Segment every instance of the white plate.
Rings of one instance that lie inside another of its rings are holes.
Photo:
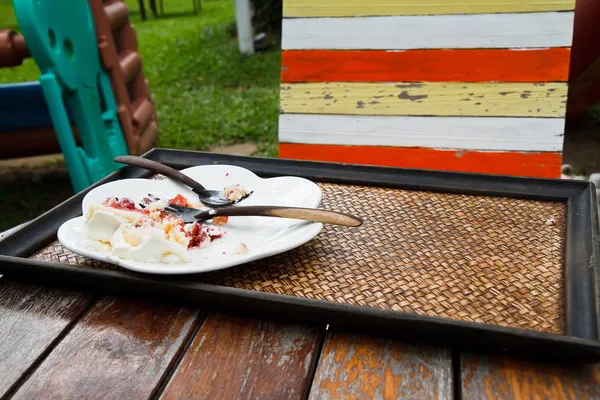
[[[284,218],[264,217],[230,217],[228,223],[222,226],[226,232],[223,238],[215,240],[206,248],[191,251],[193,261],[177,264],[147,263],[115,258],[104,252],[93,251],[83,246],[83,217],[79,216],[64,223],[59,229],[57,235],[61,244],[71,251],[93,259],[116,264],[124,268],[140,272],[159,274],[179,274],[207,272],[227,268],[288,251],[309,241],[321,231],[323,224]],[[317,208],[321,201],[321,190],[316,184],[306,179],[295,177],[281,177],[262,179],[250,171],[240,167],[225,165],[209,165],[190,168],[180,171],[199,182],[207,188],[219,190],[232,184],[238,183],[255,193],[238,205],[269,205]],[[100,203],[110,196],[130,198],[137,202],[150,193],[164,199],[171,198],[180,193],[191,201],[199,198],[188,187],[170,180],[126,179],[107,183],[92,190],[86,195],[82,203],[83,215],[90,205]],[[249,249],[248,253],[236,255],[233,250],[243,242]]]

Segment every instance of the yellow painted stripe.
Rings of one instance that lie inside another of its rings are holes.
[[[575,10],[575,0],[460,0],[374,0],[370,1],[360,0],[284,0],[283,17],[337,17],[360,16],[384,16],[462,14],[499,13],[566,11]]]
[[[409,115],[420,116],[427,115],[450,116],[512,116],[535,117],[564,117],[566,105],[567,87],[566,83],[414,83],[343,83],[310,83],[282,84],[280,94],[280,105],[283,113],[367,115]]]

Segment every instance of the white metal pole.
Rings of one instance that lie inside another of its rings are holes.
[[[254,55],[254,41],[253,39],[251,15],[250,0],[236,0],[235,4],[236,10],[236,15],[237,29],[239,49],[242,54],[247,55]]]

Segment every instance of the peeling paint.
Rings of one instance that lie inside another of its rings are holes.
[[[411,95],[407,92],[409,91],[402,91],[398,96],[399,99],[405,100],[416,101],[416,100],[428,98],[428,95]]]
[[[313,400],[341,398],[376,399],[383,398],[430,398],[447,399],[451,398],[452,384],[450,377],[451,365],[450,353],[446,351],[441,352],[424,348],[400,346],[391,341],[367,339],[363,337],[336,334],[332,333],[325,342],[321,359],[314,380],[309,399]]]
[[[357,108],[364,108],[364,104],[366,104],[362,101],[357,101]]]

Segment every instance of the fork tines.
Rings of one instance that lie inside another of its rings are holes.
[[[144,208],[151,203],[157,201],[161,199],[157,197],[152,194],[148,193],[147,197],[144,197],[140,203],[138,203],[142,209],[143,208]]]

